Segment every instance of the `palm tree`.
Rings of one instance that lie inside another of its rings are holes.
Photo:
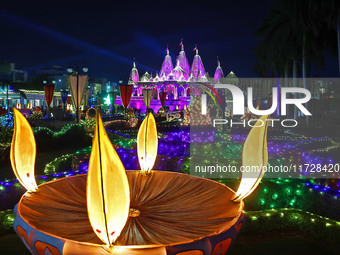
[[[336,15],[336,5],[334,0],[277,0],[269,13],[268,17],[264,20],[262,25],[256,33],[262,40],[256,47],[255,51],[258,61],[255,71],[262,75],[269,69],[272,69],[271,76],[278,76],[283,77],[289,74],[288,69],[292,70],[294,79],[297,72],[297,64],[300,64],[304,87],[307,88],[306,78],[309,74],[312,63],[316,63],[320,66],[323,66],[325,49],[330,49],[334,51],[334,45],[335,39],[336,34],[333,26]],[[306,122],[310,120],[307,117]]]
[[[288,63],[291,67],[294,60],[299,62],[301,66],[304,59],[306,69],[310,69],[310,64],[313,62],[323,66],[324,49],[331,49],[334,53],[336,34],[333,24],[336,17],[336,6],[334,0],[301,0],[297,1],[293,0],[277,0],[262,25],[255,34],[262,39],[255,49],[255,53],[258,59],[258,64],[255,69],[260,75],[264,73],[263,64],[263,57],[271,61],[266,67],[270,66],[273,70],[273,75],[283,76]]]

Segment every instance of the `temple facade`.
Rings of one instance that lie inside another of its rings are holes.
[[[167,92],[167,99],[165,106],[169,107],[170,111],[177,110],[183,110],[190,102],[190,85],[200,83],[204,83],[212,86],[217,83],[222,83],[224,80],[223,71],[219,61],[213,78],[208,77],[202,60],[199,54],[197,46],[194,49],[196,53],[193,59],[191,67],[185,53],[183,43],[180,43],[181,48],[174,65],[168,49],[166,49],[166,53],[160,70],[154,77],[146,71],[141,77],[134,61],[133,63],[133,67],[131,71],[128,84],[134,86],[132,97],[130,103],[130,107],[143,110],[142,112],[146,111],[146,107],[144,106],[142,93],[143,89],[153,89],[153,99],[150,106],[154,111],[158,111],[162,107],[160,101],[159,95],[163,92]],[[114,103],[117,104],[122,105],[119,95]]]

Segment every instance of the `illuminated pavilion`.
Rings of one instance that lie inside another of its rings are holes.
[[[146,109],[144,102],[142,93],[143,89],[153,89],[153,100],[151,100],[150,109],[151,107],[156,113],[162,106],[160,102],[159,94],[162,92],[168,92],[167,99],[165,106],[169,107],[169,111],[178,110],[183,110],[190,102],[190,85],[197,83],[203,83],[213,85],[220,82],[224,79],[223,72],[219,61],[213,78],[211,80],[207,74],[204,67],[203,62],[198,52],[197,45],[195,49],[196,53],[190,66],[184,50],[184,46],[181,42],[181,50],[176,60],[176,65],[174,66],[167,47],[166,52],[160,71],[153,77],[147,71],[140,77],[136,64],[133,61],[133,67],[131,71],[128,84],[134,86],[132,97],[129,106],[138,109],[145,113]],[[122,105],[120,97],[119,95],[116,100],[115,104]]]

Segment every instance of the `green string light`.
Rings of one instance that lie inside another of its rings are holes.
[[[297,209],[282,208],[284,209],[274,209],[258,211],[246,211],[245,213],[247,221],[241,233],[247,235],[258,235],[271,233],[278,230],[282,233],[288,233],[293,232],[294,234],[299,233],[303,236],[309,236],[310,238],[314,238],[327,244],[338,245],[338,241],[340,237],[340,222],[305,211]]]

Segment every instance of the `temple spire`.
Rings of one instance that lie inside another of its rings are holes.
[[[218,65],[215,72],[214,77],[214,83],[221,83],[223,78],[224,78],[224,76],[223,72],[219,58],[218,56],[217,59],[217,63]]]
[[[139,76],[138,71],[136,67],[135,59],[134,57],[133,64],[133,69],[132,67],[129,79],[128,84],[134,84],[138,82],[139,80]]]
[[[180,42],[181,50],[177,58],[178,61],[179,59],[179,65],[185,72],[188,76],[189,78],[190,72],[190,66],[188,61],[186,57],[185,51],[184,50],[183,39],[181,39],[181,44]]]
[[[185,51],[184,50],[183,38],[181,38],[181,41],[179,46],[181,46],[181,51]]]
[[[163,77],[163,79],[167,79],[169,75],[173,68],[172,59],[171,61],[171,57],[169,54],[168,44],[166,50],[166,55],[163,61],[163,63],[160,72],[160,77]]]
[[[195,52],[196,50],[196,54],[194,57],[191,67],[191,73],[195,81],[199,81],[204,82],[207,80],[205,71],[203,63],[201,58],[198,53],[198,50],[197,45],[196,43],[194,50]]]
[[[195,44],[195,47],[193,51],[196,51],[196,55],[198,55],[198,51],[197,44]]]

